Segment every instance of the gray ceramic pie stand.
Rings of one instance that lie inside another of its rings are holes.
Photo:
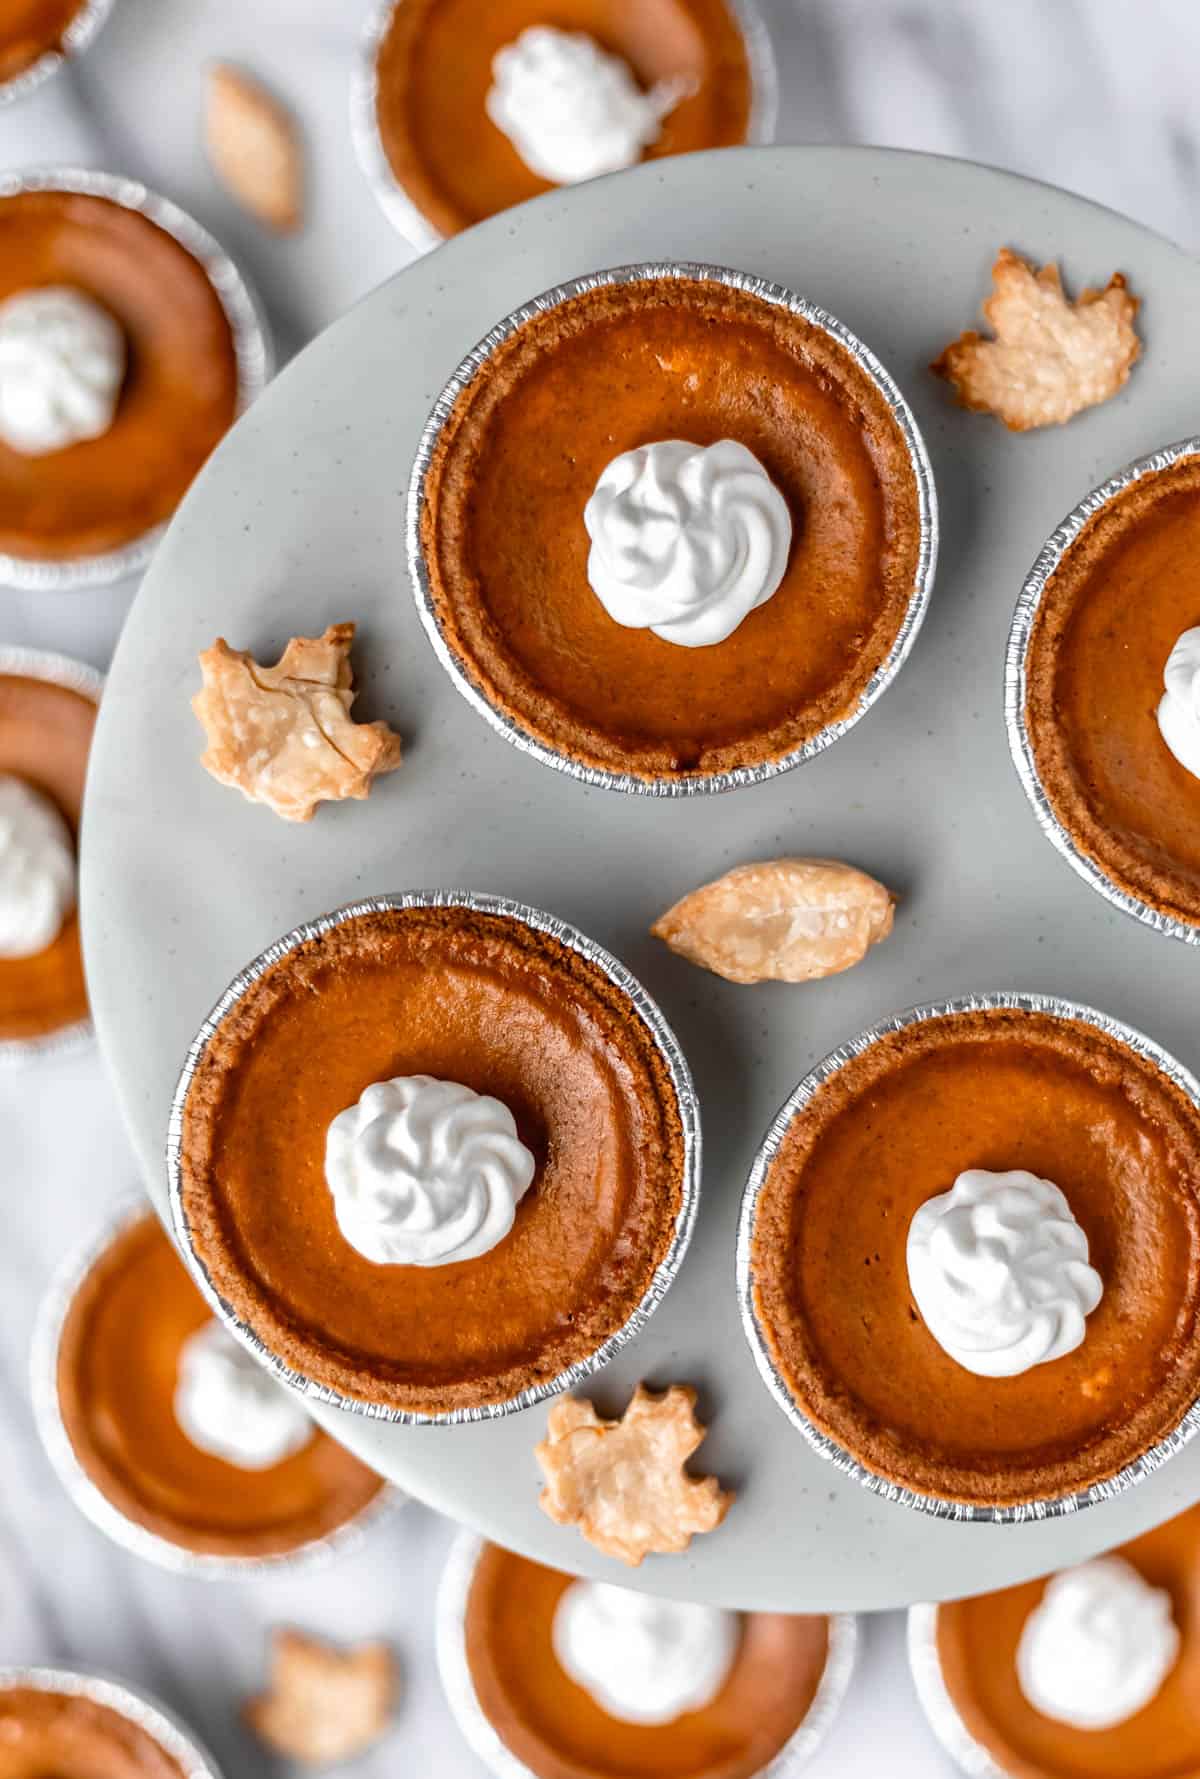
[[[1002,697],[1005,641],[1021,582],[1047,535],[1084,492],[1125,461],[1195,430],[1194,320],[1200,301],[1200,264],[1133,224],[1059,191],[965,164],[879,150],[754,149],[668,162],[537,201],[437,250],[375,293],[308,348],[242,420],[184,504],[147,577],[116,655],[97,735],[83,842],[84,928],[96,1022],[156,1204],[165,1208],[163,1150],[172,1088],[192,1034],[229,979],[267,943],[307,917],[367,893],[453,883],[524,899],[560,913],[624,959],[659,1002],[686,1049],[704,1103],[705,1171],[698,1231],[680,1278],[644,1333],[593,1385],[602,1407],[620,1407],[636,1380],[696,1382],[712,1431],[698,1458],[741,1493],[725,1524],[683,1556],[645,1562],[637,1586],[747,1608],[876,1608],[1000,1587],[1120,1542],[1200,1498],[1200,1440],[1128,1494],[1062,1521],[1003,1526],[947,1524],[873,1496],[812,1453],[765,1392],[740,1329],[734,1285],[734,1236],[742,1182],[771,1117],[798,1079],[831,1048],[894,1009],[1002,986],[1042,991],[1094,1005],[1146,1030],[1195,1070],[1200,1047],[1188,979],[1200,958],[1120,914],[1080,883],[1039,832],[1007,754]],[[586,788],[516,752],[466,705],[436,662],[414,610],[404,567],[404,494],[419,428],[450,370],[495,320],[537,291],[593,268],[652,257],[706,259],[778,278],[832,311],[876,350],[911,400],[935,463],[944,529],[938,582],[922,636],[897,682],[852,734],[793,774],[721,797],[658,801]],[[390,717],[406,735],[407,762],[363,803],[323,809],[310,827],[288,827],[211,781],[195,764],[202,738],[189,709],[198,652],[219,633],[270,658],[289,636],[346,616],[359,621],[360,715]],[[995,247],[1060,257],[1073,287],[1123,269],[1143,299],[1147,354],[1119,399],[1061,429],[1020,437],[956,408],[926,362],[977,315]],[[650,919],[682,892],[738,861],[790,851],[844,856],[883,878],[902,896],[894,936],[853,973],[803,988],[738,989],[691,968],[646,936]],[[344,1441],[410,1491],[508,1545],[565,1569],[630,1578],[539,1512],[533,1447],[546,1421],[538,1409],[482,1426],[406,1430],[319,1410]]]

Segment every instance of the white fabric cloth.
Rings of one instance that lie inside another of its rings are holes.
[[[401,1652],[406,1677],[396,1733],[355,1769],[366,1779],[385,1779],[407,1763],[445,1779],[483,1779],[442,1703],[433,1665],[431,1603],[449,1529],[416,1506],[376,1534],[365,1552],[313,1577],[216,1584],[180,1581],[122,1554],[84,1521],[63,1497],[34,1439],[24,1373],[32,1312],[68,1229],[82,1233],[132,1178],[132,1159],[95,1054],[0,1078],[0,1189],[11,1212],[0,1295],[0,1414],[7,1482],[0,1508],[0,1660],[99,1663],[157,1691],[204,1735],[230,1774],[265,1774],[268,1764],[238,1725],[238,1703],[263,1677],[265,1627],[283,1621],[342,1638],[387,1634]],[[243,263],[267,300],[284,358],[411,256],[377,208],[355,164],[348,128],[348,80],[366,0],[117,0],[112,19],[84,61],[25,101],[0,111],[0,166],[74,162],[140,176],[194,212]],[[783,90],[780,139],[887,143],[977,158],[1057,182],[1134,215],[1194,247],[1200,239],[1200,127],[1193,76],[1200,59],[1200,6],[1182,0],[1112,0],[1010,0],[1001,8],[967,0],[763,0],[777,43]],[[203,70],[214,57],[242,62],[271,82],[300,116],[309,145],[309,223],[299,238],[268,238],[219,191],[199,148]],[[810,1771],[813,1779],[886,1772],[890,1779],[949,1779],[950,1771],[923,1722],[905,1668],[901,1617],[872,1623],[849,1705]],[[133,588],[45,598],[0,593],[0,641],[56,648],[106,665]],[[64,1101],[79,1109],[69,1121],[58,1116]]]

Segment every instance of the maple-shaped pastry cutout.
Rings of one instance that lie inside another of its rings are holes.
[[[243,1714],[250,1728],[268,1747],[288,1758],[314,1765],[346,1761],[374,1744],[387,1729],[393,1713],[398,1687],[396,1660],[385,1642],[365,1642],[343,1651],[290,1629],[272,1632],[269,1689],[246,1704]]]
[[[620,1420],[603,1420],[590,1402],[567,1396],[556,1400],[549,1411],[547,1439],[534,1451],[546,1481],[539,1503],[550,1518],[561,1525],[575,1524],[593,1546],[633,1567],[639,1565],[646,1554],[682,1552],[695,1534],[711,1531],[722,1521],[734,1498],[711,1477],[693,1478],[682,1468],[706,1435],[695,1414],[696,1391],[676,1384],[658,1396],[639,1386]]]
[[[650,931],[683,957],[737,984],[750,984],[773,980],[795,983],[818,979],[850,968],[892,931],[894,898],[882,884],[854,867],[834,860],[788,858],[742,865],[685,896],[656,921]]]
[[[213,168],[232,196],[257,219],[276,232],[285,233],[298,229],[303,219],[303,154],[298,128],[290,112],[260,82],[228,64],[217,64],[209,72],[205,126],[207,149]]]
[[[376,775],[395,769],[401,762],[401,740],[382,722],[355,724],[349,713],[355,695],[349,655],[355,632],[354,623],[331,625],[320,638],[292,638],[275,667],[262,667],[247,652],[234,650],[221,638],[199,656],[204,685],[191,702],[209,741],[200,763],[217,781],[237,788],[250,800],[265,804],[286,820],[309,821],[319,801],[365,798]]]
[[[1037,270],[1010,249],[1002,248],[993,267],[993,292],[981,308],[996,338],[990,340],[970,330],[946,348],[930,368],[953,384],[963,406],[996,415],[1014,432],[1064,422],[1085,408],[1104,402],[1123,386],[1142,348],[1133,323],[1141,301],[1128,291],[1124,277],[1116,272],[1102,290],[1086,289],[1074,303],[1065,296],[1057,264],[1051,263]]]

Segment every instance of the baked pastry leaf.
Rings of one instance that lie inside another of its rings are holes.
[[[399,1686],[395,1659],[387,1643],[366,1641],[342,1651],[290,1628],[272,1631],[269,1688],[246,1704],[243,1714],[250,1728],[269,1748],[288,1758],[314,1765],[346,1761],[374,1744],[389,1727]]]
[[[235,200],[261,223],[279,233],[293,232],[302,226],[304,209],[303,151],[298,127],[290,111],[258,81],[229,64],[217,63],[209,72],[205,126],[207,151],[214,170]]]
[[[685,1551],[693,1535],[713,1530],[723,1519],[735,1497],[711,1477],[693,1478],[683,1468],[706,1435],[695,1414],[696,1391],[676,1384],[657,1396],[639,1385],[623,1415],[617,1420],[603,1420],[591,1402],[568,1396],[557,1399],[549,1410],[547,1439],[537,1446],[535,1455],[546,1480],[539,1505],[556,1524],[577,1525],[584,1537],[598,1549],[631,1566],[639,1566],[646,1554]]]
[[[941,353],[930,368],[952,384],[963,407],[996,415],[1014,432],[1065,422],[1085,408],[1104,402],[1122,387],[1142,348],[1133,322],[1141,301],[1128,290],[1124,276],[1115,272],[1103,289],[1086,289],[1074,303],[1065,296],[1057,263],[1046,264],[1039,271],[1010,249],[1002,247],[993,266],[993,290],[982,311],[995,337],[989,339],[969,330]]]
[[[892,931],[894,898],[882,884],[851,865],[824,859],[785,858],[740,866],[691,892],[660,916],[650,931],[686,959],[740,985],[776,980],[794,983],[818,979],[850,968]]]
[[[262,667],[249,653],[232,649],[222,637],[198,657],[204,684],[191,703],[209,741],[200,763],[218,781],[238,789],[251,801],[264,803],[285,820],[310,821],[318,801],[366,798],[374,777],[400,766],[401,740],[383,723],[355,724],[349,713],[355,696],[349,654],[356,629],[352,622],[330,626],[320,638],[292,638],[275,667]]]

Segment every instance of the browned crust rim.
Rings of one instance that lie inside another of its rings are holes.
[[[665,1057],[626,993],[597,965],[554,937],[512,918],[454,906],[415,906],[358,914],[283,955],[247,986],[206,1044],[192,1076],[183,1107],[179,1154],[179,1201],[187,1244],[221,1303],[278,1360],[303,1379],[353,1404],[422,1418],[482,1412],[551,1385],[622,1331],[646,1296],[672,1244],[684,1202],[686,1143],[678,1098]],[[590,1315],[579,1317],[534,1360],[481,1378],[431,1384],[392,1374],[298,1325],[262,1291],[219,1199],[214,1158],[224,1086],[243,1046],[251,1041],[275,1002],[296,986],[313,980],[339,958],[351,962],[379,947],[402,928],[424,928],[431,945],[441,936],[469,934],[499,946],[526,967],[568,982],[602,1028],[626,1034],[623,1064],[638,1073],[658,1124],[652,1145],[643,1144],[644,1162],[662,1180],[653,1227],[646,1233],[638,1266],[626,1268],[618,1309],[597,1305]]]
[[[1200,488],[1200,456],[1188,456],[1121,489],[1088,520],[1045,585],[1030,632],[1025,659],[1026,687],[1024,718],[1030,751],[1041,788],[1057,819],[1080,852],[1126,894],[1175,921],[1200,928],[1200,892],[1194,878],[1155,865],[1128,846],[1094,808],[1071,753],[1056,711],[1059,652],[1089,581],[1115,543],[1160,499],[1190,488]]]
[[[824,328],[793,309],[699,272],[689,277],[626,279],[583,290],[524,321],[493,351],[458,395],[441,425],[424,477],[417,530],[433,614],[443,640],[483,700],[541,748],[597,773],[627,773],[648,783],[709,778],[778,763],[854,712],[897,641],[919,582],[921,550],[920,498],[910,450],[887,398],[849,351]],[[839,394],[856,419],[876,468],[888,518],[888,536],[880,566],[883,599],[851,669],[822,695],[766,729],[702,748],[697,759],[681,761],[670,747],[610,733],[582,719],[513,657],[479,594],[477,577],[465,562],[466,523],[474,470],[487,425],[529,366],[562,340],[634,307],[689,308],[705,316],[731,316],[758,327]]]
[[[866,1470],[918,1498],[984,1509],[1005,1509],[1064,1499],[1110,1481],[1174,1433],[1200,1393],[1200,1197],[1193,1195],[1186,1208],[1192,1235],[1189,1302],[1181,1307],[1175,1353],[1164,1386],[1118,1426],[1100,1434],[1070,1457],[1047,1464],[968,1466],[948,1460],[932,1446],[918,1451],[862,1412],[829,1372],[790,1300],[783,1268],[789,1251],[790,1210],[806,1158],[834,1118],[904,1058],[954,1042],[1014,1037],[1028,1041],[1031,1031],[1101,1079],[1120,1085],[1148,1115],[1156,1104],[1159,1123],[1174,1127],[1172,1144],[1190,1154],[1189,1176],[1200,1181],[1200,1108],[1152,1062],[1107,1033],[1078,1020],[1007,1008],[990,1008],[930,1018],[877,1037],[827,1078],[793,1119],[762,1184],[755,1216],[750,1261],[754,1314],[775,1370],[806,1420]]]

